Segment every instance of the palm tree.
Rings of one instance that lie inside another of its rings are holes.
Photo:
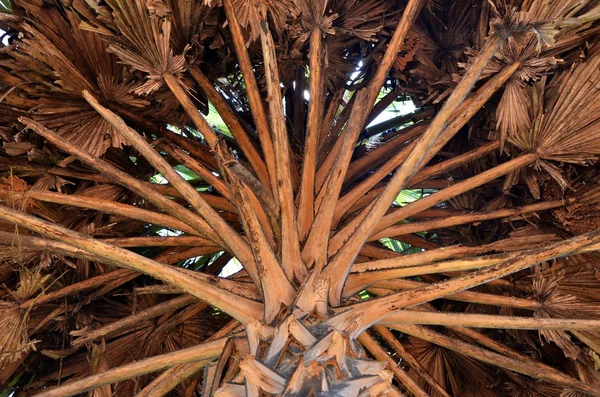
[[[599,216],[600,90],[599,2],[594,0],[460,0],[187,0],[71,0],[67,1],[15,0],[1,5],[0,26],[5,32],[1,47],[0,178],[0,382],[6,395],[68,396],[88,392],[95,396],[264,396],[404,396],[600,396]],[[415,111],[378,121],[402,102],[415,104]]]

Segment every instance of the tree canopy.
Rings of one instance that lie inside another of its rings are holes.
[[[0,2],[0,236],[0,396],[222,396],[594,396],[600,396],[600,166],[600,2],[596,0],[13,0]]]

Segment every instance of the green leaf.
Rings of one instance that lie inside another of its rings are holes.
[[[187,181],[191,180],[198,179],[198,176],[192,171],[187,167],[183,165],[178,165],[173,168]]]
[[[219,132],[227,136],[232,137],[232,135],[228,127],[219,114],[215,107],[209,102],[209,111],[207,116],[205,117],[209,125],[215,129]]]
[[[402,190],[398,195],[394,203],[401,206],[411,203],[420,199],[424,196],[424,191],[421,189],[411,189],[409,190]]]
[[[13,12],[12,11],[12,7],[11,2],[10,0],[0,0],[0,12],[9,13]]]

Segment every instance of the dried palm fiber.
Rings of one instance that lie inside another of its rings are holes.
[[[105,344],[104,343],[100,344],[94,344],[90,353],[90,360],[91,372],[94,374],[105,372],[109,369],[109,366],[106,359],[105,350]],[[112,395],[112,389],[110,385],[107,385],[92,392],[93,397],[108,397]]]
[[[0,232],[2,241],[0,243],[0,260],[2,264],[6,264],[12,268],[20,266],[30,268],[38,266],[42,268],[47,268],[57,260],[63,257],[47,249],[28,245],[23,245],[20,241],[18,232],[13,231],[9,233],[5,232]]]
[[[23,318],[23,313],[16,304],[4,301],[0,301],[0,325],[3,331],[0,337],[0,365],[3,366],[18,360],[31,349],[36,347],[28,338],[26,327],[26,323]]]
[[[162,60],[158,65],[168,62],[177,62],[173,59],[169,61],[163,58],[169,59],[173,55],[166,55],[160,47],[165,45],[164,39],[170,39],[170,47],[177,53],[187,53],[190,42],[202,43],[209,37],[215,40],[215,36],[220,37],[218,31],[215,27],[216,21],[209,15],[215,6],[214,2],[208,1],[190,1],[182,2],[170,0],[145,3],[136,3],[132,6],[117,1],[109,3],[108,6],[95,6],[90,2],[84,3],[80,0],[76,0],[74,8],[83,20],[80,25],[81,30],[92,31],[115,40],[125,47],[130,47],[130,52],[135,53],[141,49],[147,52],[139,52],[140,58],[149,57],[146,61],[140,59],[136,69],[143,70],[144,65],[154,56],[154,61]],[[136,34],[135,29],[120,30],[120,28],[134,21],[139,22],[144,21],[144,33]],[[160,25],[162,19],[170,21],[170,25]],[[171,96],[165,96],[163,100],[171,100]],[[216,49],[214,41],[210,46]],[[148,48],[144,47],[144,42],[148,44]],[[161,39],[161,34],[166,34]],[[159,23],[156,27],[153,23]],[[148,19],[149,15],[154,17]]]
[[[598,290],[598,284],[595,270],[589,270],[591,262],[598,261],[595,255],[587,254],[575,257],[562,258],[536,268],[533,273],[526,273],[519,279],[514,281],[515,287],[534,285],[533,297],[542,304],[534,313],[535,317],[550,318],[558,318],[571,315],[572,310],[581,310],[590,318],[597,318]],[[558,356],[552,361],[565,361],[565,357],[573,357],[582,368],[594,368],[593,362],[586,356],[591,350],[582,349],[583,344],[588,345],[593,351],[600,341],[597,333],[589,331],[579,331],[571,333],[576,339],[572,338],[570,334],[561,331],[542,334],[543,340],[529,332],[511,331],[510,334],[515,336],[522,345],[526,344],[529,350],[543,348],[540,352],[547,353],[547,349],[554,347],[559,351]],[[532,312],[523,313],[518,311],[502,309],[505,314],[513,312],[519,315],[528,315]],[[552,341],[556,338],[556,346]],[[543,342],[541,346],[537,346],[539,342]],[[580,343],[575,340],[579,339]]]
[[[26,181],[14,175],[10,175],[9,177],[0,179],[0,202],[13,208],[16,208],[22,211],[34,214],[55,222],[59,222],[63,219],[63,215],[51,207],[43,203],[29,198],[28,193],[33,187],[29,186]],[[45,187],[38,184],[40,191]],[[38,181],[46,179],[42,176]]]
[[[25,181],[18,177],[12,175],[7,178],[2,178],[0,186],[0,201],[15,208],[25,211],[30,207],[32,203],[30,203],[25,194],[30,188]]]
[[[516,60],[522,60],[522,67],[516,72],[516,76],[509,80],[498,106],[496,115],[498,122],[497,128],[500,136],[502,146],[511,132],[524,131],[531,129],[531,117],[529,113],[532,105],[529,97],[527,94],[528,84],[536,81],[545,74],[550,72],[560,60],[553,57],[545,58],[538,58],[537,51],[535,42],[531,40],[524,49],[520,50],[516,48],[507,48],[502,60],[509,65]],[[518,45],[515,41],[514,46]]]
[[[172,13],[171,46],[175,52],[183,52],[188,44],[193,41],[204,42],[206,37],[216,37],[218,42],[218,29],[216,29],[216,22],[210,15],[212,9],[216,6],[216,2],[206,1],[196,1],[182,2],[174,0],[168,0],[166,10]],[[210,47],[215,47],[213,42]]]
[[[30,341],[27,326],[29,313],[19,307],[19,303],[32,297],[44,288],[51,276],[42,274],[39,269],[37,270],[22,268],[18,273],[20,277],[18,287],[13,291],[9,291],[11,301],[0,301],[0,329],[2,329],[0,336],[0,367],[18,360],[31,350],[35,350],[35,341]]]
[[[588,174],[585,178],[581,179],[575,183],[571,183],[571,187],[575,191],[569,195],[578,198],[575,200],[569,200],[564,207],[553,210],[553,215],[558,223],[566,230],[574,234],[577,234],[596,229],[600,224],[600,220],[598,210],[600,203],[600,177]],[[563,195],[559,190],[550,186],[544,190],[545,197],[559,197]]]
[[[591,252],[576,256],[561,258],[554,261],[549,265],[545,265],[541,269],[537,269],[533,272],[525,272],[520,279],[514,281],[515,285],[524,290],[525,285],[531,287],[533,280],[540,275],[549,279],[554,279],[557,277],[561,280],[555,286],[557,291],[562,295],[571,295],[575,296],[582,301],[595,301],[596,290],[598,287],[596,283],[597,278],[594,274],[597,267],[595,263],[598,261],[598,253]],[[545,216],[540,219],[539,223],[521,227],[510,233],[511,238],[520,238],[533,239],[542,238],[551,241],[555,241],[572,234],[553,223],[548,222],[548,216]],[[543,283],[539,285],[547,285]]]

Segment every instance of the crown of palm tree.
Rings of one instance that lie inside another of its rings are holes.
[[[600,231],[597,218],[600,93],[599,5],[595,0],[528,1],[428,0],[189,0],[72,0],[68,1],[16,0],[0,4],[0,28],[4,30],[0,59],[0,395],[189,396],[600,396],[600,313],[598,309]]]

